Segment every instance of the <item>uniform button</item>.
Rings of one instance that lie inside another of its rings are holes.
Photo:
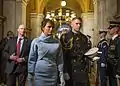
[[[84,71],[82,69],[79,71]]]
[[[73,71],[76,72],[76,70]]]
[[[76,62],[76,60],[72,61],[75,62]]]

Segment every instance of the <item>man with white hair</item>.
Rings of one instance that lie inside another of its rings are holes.
[[[9,40],[4,49],[3,54],[7,61],[6,74],[7,72],[7,86],[16,86],[16,81],[18,81],[18,86],[25,86],[25,83],[27,75],[27,61],[29,54],[30,47],[31,41],[31,40],[26,37],[25,36],[25,26],[23,25],[19,25],[18,30],[17,28],[18,35]]]

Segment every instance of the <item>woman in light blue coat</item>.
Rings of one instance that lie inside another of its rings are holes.
[[[42,23],[42,32],[40,36],[41,37],[35,38],[32,42],[29,56],[28,63],[28,86],[32,86],[31,81],[32,77],[33,78],[34,84],[34,86],[57,86],[58,74],[59,72],[59,76],[61,83],[61,85],[64,86],[65,84],[65,82],[63,76],[63,55],[61,46],[59,41],[53,37],[52,32],[53,34],[53,29],[54,25],[53,21],[49,20],[50,19],[45,19]]]

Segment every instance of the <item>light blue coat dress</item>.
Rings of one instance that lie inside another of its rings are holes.
[[[29,79],[29,74],[35,74],[34,76],[35,86],[56,86],[58,77],[58,70],[61,73],[63,73],[63,55],[61,46],[58,40],[54,39],[52,36],[48,36],[46,37],[43,32],[39,38],[36,38],[32,41],[31,48],[28,61],[28,77]],[[28,82],[28,86],[30,85],[29,80]]]

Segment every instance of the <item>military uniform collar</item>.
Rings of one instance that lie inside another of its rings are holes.
[[[72,32],[76,34],[78,33],[80,32],[78,32],[73,29],[72,28]]]
[[[23,40],[24,39],[23,35],[22,37],[18,36],[18,40],[19,39]]]
[[[112,38],[113,41],[118,35],[119,34],[115,34]]]

